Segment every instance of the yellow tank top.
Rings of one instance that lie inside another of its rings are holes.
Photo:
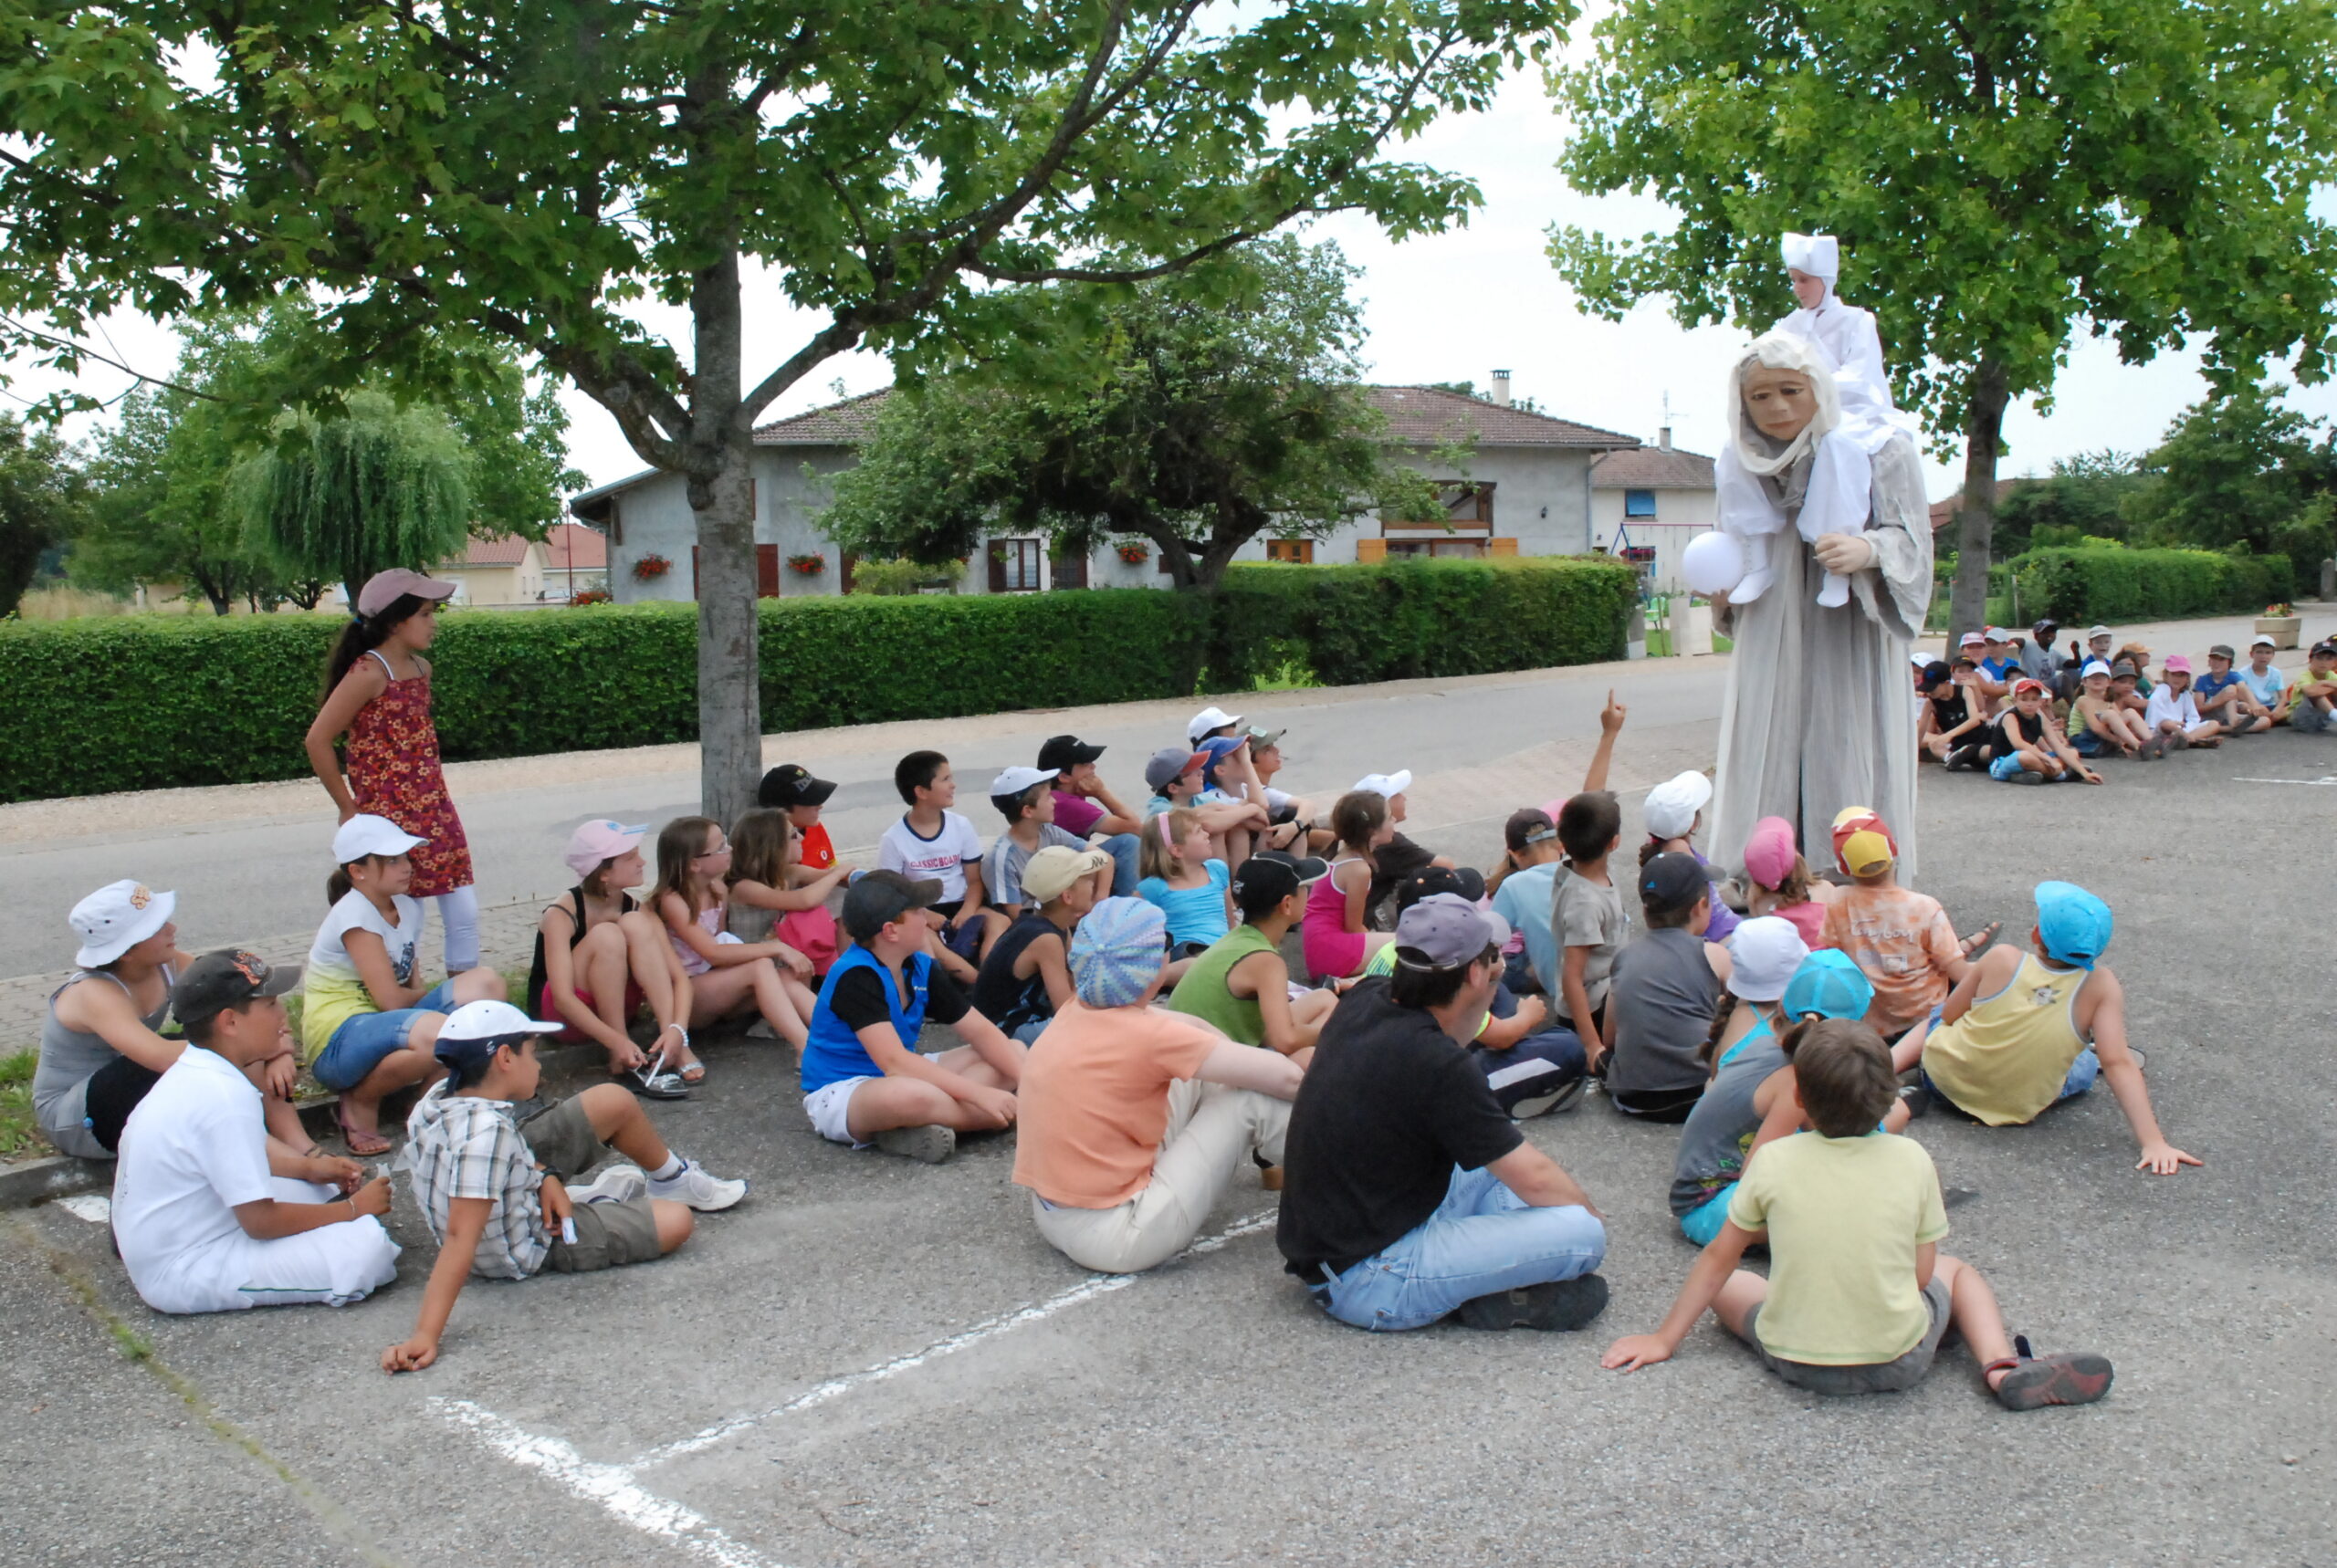
[[[1989,1125],[2026,1124],[2055,1101],[2075,1059],[2086,1048],[2074,1022],[2073,1003],[2090,971],[2049,969],[2032,954],[2025,954],[2012,981],[1999,992],[1976,1001],[1963,1017],[1934,1030],[1924,1044],[1923,1070],[1955,1105]]]

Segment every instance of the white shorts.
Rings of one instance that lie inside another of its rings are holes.
[[[854,1093],[862,1083],[876,1081],[865,1075],[836,1081],[804,1095],[802,1104],[814,1131],[824,1138],[857,1148],[868,1146],[854,1139],[848,1125],[848,1107]]]

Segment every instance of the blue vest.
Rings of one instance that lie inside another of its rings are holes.
[[[801,1089],[807,1094],[843,1080],[882,1075],[850,1027],[833,1012],[830,999],[844,976],[856,969],[873,970],[886,997],[892,1025],[904,1048],[916,1051],[927,1006],[932,958],[924,952],[912,953],[903,967],[912,993],[905,1005],[892,976],[867,947],[854,946],[835,962],[826,976],[809,1026],[809,1039],[801,1062]]]

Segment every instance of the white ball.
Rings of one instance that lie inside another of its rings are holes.
[[[1741,581],[1745,572],[1743,547],[1737,539],[1718,531],[1708,531],[1695,537],[1685,547],[1682,561],[1682,575],[1691,591],[1706,596],[1732,591]]]

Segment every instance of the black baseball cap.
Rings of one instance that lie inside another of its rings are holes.
[[[1951,679],[1952,670],[1947,662],[1941,660],[1928,661],[1923,668],[1923,678],[1926,687],[1936,685]]]
[[[1328,863],[1315,856],[1297,857],[1272,851],[1252,854],[1231,876],[1231,890],[1236,908],[1246,921],[1263,917],[1286,898],[1327,874]]]
[[[1035,766],[1061,774],[1079,765],[1095,761],[1104,754],[1106,747],[1083,743],[1073,735],[1059,735],[1045,740],[1038,755]]]
[[[1692,854],[1681,852],[1669,852],[1651,858],[1640,871],[1639,887],[1645,908],[1666,912],[1692,906],[1699,898],[1709,896],[1708,877],[1703,866]]]
[[[836,783],[814,778],[806,768],[798,764],[784,764],[769,770],[762,778],[758,789],[758,803],[761,808],[777,809],[823,805],[837,789]]]
[[[868,943],[885,927],[911,911],[929,907],[941,900],[942,884],[937,879],[913,880],[889,869],[867,872],[849,887],[842,906],[840,925],[856,942]]]
[[[2031,627],[2032,633],[2041,638],[2049,638],[2059,630],[2059,622],[2049,618],[2037,620]]]
[[[176,981],[172,995],[173,1010],[183,1028],[200,1024],[229,1008],[260,998],[282,996],[300,983],[302,965],[272,966],[257,955],[246,950],[231,949],[205,953],[194,960]]]
[[[1472,868],[1457,868],[1436,866],[1431,864],[1400,881],[1394,891],[1398,912],[1409,909],[1424,898],[1443,894],[1454,894],[1473,903],[1483,899],[1485,889],[1483,874]]]
[[[1541,809],[1528,807],[1514,811],[1504,825],[1504,843],[1512,852],[1521,852],[1532,843],[1556,838],[1556,826],[1550,815]]]

